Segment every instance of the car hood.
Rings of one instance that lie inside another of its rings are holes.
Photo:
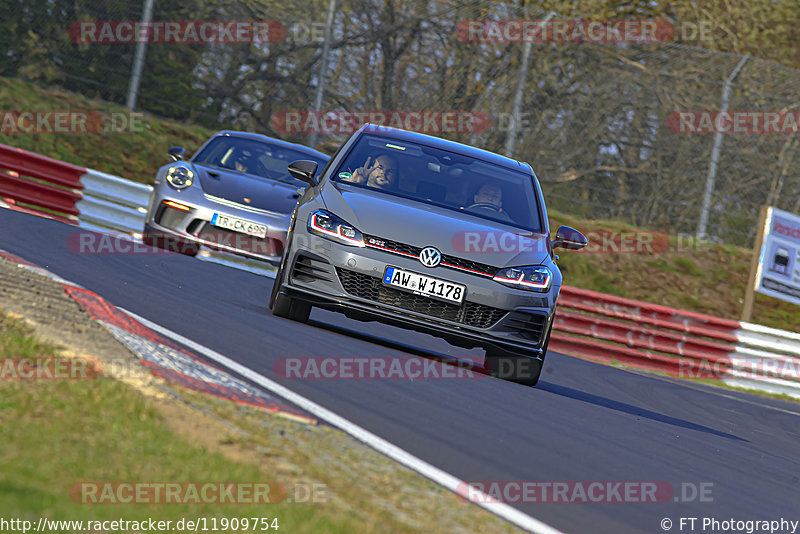
[[[329,181],[323,189],[323,201],[330,212],[344,219],[366,235],[420,247],[433,246],[439,249],[442,253],[498,267],[533,265],[539,265],[545,262],[549,255],[547,236],[432,205],[345,185],[340,186]]]
[[[218,167],[209,167],[202,165],[193,165],[204,193],[244,205],[272,212],[288,214],[294,209],[298,199],[297,186],[276,181]]]

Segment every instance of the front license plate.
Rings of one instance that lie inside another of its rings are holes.
[[[385,273],[383,279],[385,285],[396,287],[410,291],[416,294],[423,295],[432,298],[440,299],[455,303],[462,303],[466,290],[466,286],[391,267],[386,267]]]
[[[245,234],[261,238],[265,238],[267,234],[267,226],[235,217],[230,216],[217,213],[214,213],[211,222],[212,225]]]

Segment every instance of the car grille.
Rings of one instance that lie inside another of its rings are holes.
[[[311,283],[318,280],[333,282],[335,278],[332,271],[332,267],[328,262],[301,254],[295,260],[291,274],[291,278],[296,281]]]
[[[428,316],[460,323],[474,328],[489,328],[498,322],[507,312],[501,309],[466,301],[460,305],[448,303],[386,286],[382,284],[382,279],[340,268],[336,268],[337,273],[346,292],[354,296],[375,302],[401,308]]]
[[[155,217],[155,222],[160,225],[169,228],[175,229],[180,225],[186,215],[186,212],[161,204],[158,208]]]
[[[541,340],[548,317],[544,314],[526,313],[517,311],[509,314],[507,318],[503,321],[503,327],[517,331],[521,336],[538,344]]]
[[[443,254],[440,265],[445,268],[449,268],[469,272],[469,273],[490,278],[497,274],[498,268],[490,265],[449,255]],[[422,248],[403,243],[385,239],[376,236],[364,235],[364,241],[368,247],[375,248],[387,252],[418,257]]]

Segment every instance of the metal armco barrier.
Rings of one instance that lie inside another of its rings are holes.
[[[83,187],[79,179],[86,172],[85,168],[74,165],[18,148],[0,144],[0,170],[6,171],[0,174],[0,197],[13,209],[51,218],[70,224],[76,224],[79,213],[75,203],[81,198],[80,191]]]
[[[678,378],[719,380],[730,385],[800,397],[800,334],[686,311],[571,287],[563,286],[560,298],[549,349],[575,357],[609,363],[614,362],[640,370],[661,372]]]
[[[575,357],[607,363],[618,363],[630,368],[663,373],[679,378],[719,380],[733,386],[800,397],[800,334],[686,311],[567,286],[562,286],[549,349]],[[0,206],[49,217],[96,231],[133,235],[141,233],[152,187],[10,147],[0,145],[0,168],[18,173],[19,177],[0,172]],[[201,251],[200,258],[269,276],[269,271],[256,262]],[[66,216],[58,216],[18,206],[17,202],[61,212]],[[25,175],[50,184],[24,178]]]
[[[562,289],[559,299],[559,304],[563,306],[623,319],[631,318],[664,328],[732,342],[737,342],[735,331],[740,328],[740,322],[671,308],[659,305],[636,301],[593,291],[566,286]]]
[[[737,369],[747,370],[760,363],[764,365],[769,374],[775,377],[765,382],[745,372],[737,372],[732,378],[724,380],[727,384],[796,396],[800,396],[800,338],[800,334],[750,323],[741,323],[741,327],[737,332],[738,341],[735,352],[730,358]]]
[[[89,229],[100,231],[114,230],[130,234],[138,234],[142,233],[149,197],[153,189],[151,186],[137,183],[94,170],[88,169],[80,181],[84,187],[83,197],[77,204],[80,215],[80,226]]]
[[[0,144],[0,171],[7,171],[0,174],[0,195],[7,206],[13,209],[47,217],[101,232],[114,231],[130,234],[142,232],[147,203],[152,187],[93,170],[67,163],[32,152]]]

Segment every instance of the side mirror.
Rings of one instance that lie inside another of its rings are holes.
[[[175,146],[168,150],[168,155],[173,161],[177,161],[185,159],[185,149],[179,146]]]
[[[289,173],[295,178],[307,183],[312,186],[316,186],[317,182],[315,176],[318,166],[316,162],[308,160],[300,160],[289,164],[288,169]]]
[[[567,226],[560,226],[557,231],[556,238],[552,243],[552,248],[564,248],[570,250],[578,250],[584,248],[588,242],[586,237],[579,231]]]

